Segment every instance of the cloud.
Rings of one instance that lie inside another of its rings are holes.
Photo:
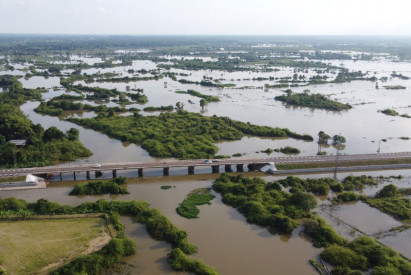
[[[98,9],[99,12],[102,13],[106,13],[107,11],[103,6],[99,6]]]

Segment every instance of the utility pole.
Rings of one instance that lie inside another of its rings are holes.
[[[341,134],[339,134],[339,135],[336,142],[336,148],[337,150],[335,163],[334,178],[335,179],[337,179],[337,172],[338,166],[339,154],[341,143]]]

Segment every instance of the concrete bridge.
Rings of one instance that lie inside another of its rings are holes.
[[[128,162],[112,163],[90,164],[67,164],[54,166],[12,169],[4,169],[0,170],[0,177],[7,177],[20,176],[30,174],[39,175],[50,174],[61,175],[64,173],[73,173],[74,179],[76,179],[76,173],[81,172],[86,172],[88,180],[90,177],[90,172],[97,171],[112,171],[113,177],[117,177],[117,170],[137,170],[140,178],[144,173],[144,169],[149,169],[158,168],[163,169],[163,175],[168,176],[170,168],[177,168],[186,167],[188,174],[194,174],[196,167],[211,167],[213,173],[219,173],[220,166],[224,166],[225,172],[231,172],[235,165],[236,171],[243,172],[246,165],[248,171],[252,171],[256,170],[270,162],[277,164],[299,164],[322,163],[336,162],[336,156],[300,156],[302,157],[289,156],[285,157],[251,158],[236,158],[213,160],[166,160],[151,162]],[[343,155],[338,155],[338,161],[342,166],[345,162],[356,161],[400,160],[403,159],[411,159],[411,152],[400,152],[396,153],[365,154]]]

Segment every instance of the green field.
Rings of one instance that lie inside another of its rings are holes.
[[[52,268],[68,262],[84,252],[85,254],[90,247],[90,240],[105,234],[104,227],[106,223],[102,218],[69,218],[65,219],[53,219],[10,221],[0,221],[0,266],[9,274],[47,274],[47,267]]]

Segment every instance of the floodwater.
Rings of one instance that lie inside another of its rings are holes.
[[[172,72],[189,74],[177,77],[200,82],[204,77],[223,78],[222,83],[237,83],[236,88],[225,88],[205,87],[193,84],[181,84],[168,78],[158,80],[123,83],[113,83],[109,82],[88,84],[81,81],[75,83],[90,86],[95,86],[126,91],[126,86],[143,89],[148,98],[148,103],[143,105],[135,104],[127,106],[141,108],[155,106],[174,105],[178,102],[182,102],[185,109],[191,112],[200,112],[208,116],[217,115],[255,124],[286,128],[301,134],[309,134],[316,138],[319,131],[324,131],[330,135],[340,134],[346,137],[347,143],[342,153],[348,154],[359,153],[375,153],[379,148],[381,152],[411,151],[411,140],[401,139],[401,137],[411,137],[410,118],[386,116],[378,111],[388,108],[394,108],[398,113],[411,115],[411,104],[409,100],[411,81],[390,77],[392,71],[411,77],[411,63],[391,62],[385,59],[376,61],[338,61],[346,67],[357,70],[370,71],[369,76],[388,77],[388,82],[379,83],[380,88],[376,89],[375,82],[365,81],[354,81],[347,83],[338,83],[305,86],[292,88],[294,92],[302,92],[307,88],[313,93],[321,93],[339,101],[353,105],[353,109],[340,112],[288,106],[274,100],[274,97],[282,94],[281,89],[263,89],[264,84],[274,84],[270,81],[258,81],[252,79],[259,77],[281,77],[293,75],[293,68],[284,67],[278,72],[229,72],[207,70],[193,71],[171,69]],[[291,146],[301,149],[301,155],[315,155],[318,150],[317,142],[306,142],[289,139],[272,142],[257,138],[245,138],[240,141],[218,143],[219,150],[218,154],[231,155],[237,153],[241,153],[248,157],[258,156],[256,152],[271,148]],[[115,72],[123,76],[133,76],[126,71],[130,69],[138,70],[142,69],[151,70],[156,68],[156,64],[150,61],[137,60],[131,66],[102,69],[89,69],[83,71],[89,74],[100,72]],[[27,80],[21,79],[25,88],[43,87],[48,88],[59,86],[59,79],[54,77],[33,77]],[[199,103],[200,99],[186,94],[178,94],[174,91],[192,89],[202,93],[221,97],[221,103],[209,103],[203,111]],[[60,125],[56,119],[45,116],[40,117],[32,115],[31,109],[24,108],[24,112],[31,117],[35,123]],[[121,149],[117,154],[113,152],[99,162],[107,162],[121,158],[129,160],[129,154],[124,155]],[[383,87],[387,85],[403,85],[406,90],[388,90]],[[142,150],[134,157],[138,159],[147,159],[147,155]],[[328,154],[336,154],[334,147],[322,148]],[[75,117],[91,117],[95,114],[74,114]],[[316,73],[312,70],[307,73],[297,73],[308,77]],[[96,146],[91,146],[96,156],[100,153]],[[107,138],[107,143],[101,146],[105,148],[112,145]],[[118,106],[117,103],[110,102],[107,106]],[[145,116],[159,114],[142,112]],[[251,87],[243,89],[236,89],[245,86]],[[50,91],[50,96],[56,92]]]
[[[174,105],[178,102],[184,103],[184,109],[191,112],[200,112],[208,116],[217,115],[255,124],[286,128],[301,134],[310,134],[316,139],[318,131],[323,131],[332,136],[338,134],[345,136],[347,141],[343,154],[386,152],[411,151],[411,141],[400,137],[411,137],[410,118],[385,116],[377,111],[392,107],[401,114],[411,114],[410,90],[411,81],[389,77],[393,71],[411,77],[411,63],[391,62],[383,58],[375,61],[350,61],[332,60],[327,62],[354,70],[370,71],[368,76],[388,77],[388,81],[380,84],[376,90],[376,83],[368,81],[353,81],[349,83],[313,85],[292,88],[294,92],[302,92],[307,88],[313,93],[321,93],[341,102],[353,105],[353,109],[340,112],[286,106],[273,98],[284,93],[279,89],[264,89],[264,84],[275,84],[269,80],[258,81],[257,77],[270,77],[279,78],[293,75],[293,68],[284,67],[276,72],[229,72],[207,70],[195,71],[171,69],[171,72],[188,74],[177,78],[200,82],[205,77],[221,78],[221,83],[235,83],[235,88],[204,87],[192,84],[181,84],[168,78],[158,80],[123,83],[75,83],[90,86],[95,86],[126,91],[126,87],[143,89],[149,101],[146,105],[133,104],[126,107],[142,108],[150,106]],[[189,240],[200,248],[195,256],[224,274],[316,274],[307,261],[321,253],[296,230],[292,236],[272,235],[267,229],[248,224],[243,216],[234,209],[223,204],[218,193],[211,205],[200,206],[200,219],[188,220],[177,215],[175,209],[194,188],[211,187],[215,175],[196,175],[180,177],[137,178],[129,181],[128,186],[131,194],[119,196],[101,196],[69,197],[74,182],[53,182],[44,190],[0,191],[1,198],[13,196],[30,201],[42,198],[74,206],[86,201],[95,201],[99,199],[143,200],[164,213],[174,224],[188,233]],[[357,228],[368,234],[377,236],[379,241],[411,258],[411,230],[387,234],[389,230],[402,224],[387,215],[360,202],[331,208],[327,198],[320,198],[321,206],[317,210],[338,232],[349,239],[359,235],[352,228]],[[80,131],[80,141],[94,153],[92,157],[76,161],[95,163],[139,161],[157,161],[138,145],[126,143],[110,138],[104,134],[64,121],[66,117],[86,118],[95,116],[95,112],[71,112],[59,118],[38,114],[33,111],[40,102],[26,102],[20,109],[35,123],[39,123],[45,128],[55,126],[64,131],[74,127]],[[136,241],[138,254],[127,258],[125,274],[151,274],[172,273],[165,257],[170,248],[166,243],[153,240],[146,233],[143,226],[132,222],[131,218],[123,218],[127,234]],[[247,157],[267,157],[263,150],[291,146],[301,150],[301,155],[316,155],[318,148],[317,143],[291,139],[260,138],[245,136],[241,140],[217,143],[218,154],[229,155],[240,153]],[[20,79],[25,88],[43,87],[50,90],[42,97],[46,101],[65,92],[56,77],[33,77],[29,79]],[[81,71],[88,74],[114,72],[121,76],[132,76],[127,70],[156,70],[156,63],[146,60],[137,60],[131,66],[102,69],[93,68]],[[175,91],[193,89],[205,94],[219,96],[222,102],[208,104],[203,111],[199,104],[200,99],[189,95],[175,93]],[[404,180],[390,180],[400,187],[409,187],[411,180],[411,172],[404,170],[365,173],[375,176],[405,175]],[[81,61],[90,65],[103,60],[84,56],[73,56],[70,62]],[[373,196],[387,182],[377,187],[368,187],[361,193]],[[17,67],[13,72],[3,70],[0,74],[24,75],[23,66]],[[406,90],[386,90],[385,85],[404,85]],[[147,176],[158,176],[162,174],[161,170],[144,171]],[[171,169],[170,175],[187,174],[185,169]],[[307,78],[317,73],[310,69],[306,72],[297,72]],[[336,153],[334,147],[321,148],[330,155]],[[318,175],[307,175],[302,177],[331,177],[331,173]],[[176,187],[169,190],[159,189],[164,183]],[[118,174],[137,177],[132,170]],[[196,174],[210,173],[209,170],[196,169]],[[335,70],[324,75],[335,78]],[[352,173],[342,173],[337,176],[341,179]],[[269,176],[264,178],[271,181],[280,177]],[[72,175],[63,175],[64,180],[72,179]],[[77,179],[85,179],[85,174],[80,174]],[[107,106],[119,106],[111,101]],[[105,173],[103,177],[110,177],[110,173]],[[273,152],[272,157],[282,154]],[[145,115],[159,114],[141,112]],[[95,105],[99,102],[86,102]]]
[[[198,252],[193,256],[217,269],[222,274],[316,274],[308,261],[318,255],[321,250],[313,247],[310,241],[306,239],[296,230],[291,236],[273,235],[265,228],[248,224],[245,219],[237,210],[225,205],[221,201],[221,196],[217,194],[211,205],[200,206],[200,218],[191,220],[180,217],[175,210],[191,190],[198,188],[211,188],[212,180],[207,176],[196,176],[189,177],[174,177],[165,182],[161,180],[139,179],[129,180],[127,185],[130,195],[112,196],[94,196],[72,197],[68,196],[68,192],[72,189],[73,182],[52,182],[47,189],[39,190],[0,192],[2,198],[13,196],[30,201],[34,201],[43,198],[65,204],[74,206],[86,201],[95,201],[101,198],[110,199],[133,200],[141,200],[149,202],[151,207],[157,208],[164,214],[178,227],[188,233],[189,241],[198,246]],[[126,270],[132,269],[132,274],[156,274],[169,273],[170,269],[166,262],[166,254],[171,250],[168,244],[149,238],[142,225],[132,223],[131,218],[123,218],[126,228],[126,232],[136,243],[138,253],[134,256],[128,257]],[[159,187],[165,184],[175,186],[168,190],[163,190]]]
[[[73,197],[68,195],[75,182],[51,182],[47,189],[6,191],[0,192],[2,199],[13,196],[32,202],[43,198],[63,204],[75,206],[87,201],[95,201],[102,198],[109,200],[136,200],[149,202],[151,207],[159,209],[165,215],[178,227],[188,233],[189,241],[198,246],[198,252],[195,257],[214,267],[222,274],[316,274],[307,261],[317,256],[322,250],[314,248],[308,240],[296,229],[291,236],[271,234],[267,229],[254,225],[248,224],[243,216],[235,209],[222,203],[220,194],[212,193],[216,196],[211,205],[199,206],[200,212],[199,218],[190,220],[181,217],[176,213],[175,209],[192,190],[199,188],[210,188],[213,181],[218,175],[195,175],[191,176],[178,176],[129,179],[127,184],[130,194],[126,195],[110,195]],[[402,224],[389,216],[360,202],[342,205],[337,207],[330,207],[328,199],[320,198],[322,207],[317,208],[317,212],[344,237],[351,239],[359,233],[353,235],[353,228],[357,228],[367,234],[374,236],[378,233],[384,233]],[[125,270],[129,270],[130,274],[158,274],[171,272],[166,262],[166,254],[171,250],[168,244],[149,238],[143,226],[132,222],[131,218],[126,217],[121,220],[125,223],[127,234],[136,242],[138,253],[125,259],[127,263]],[[382,234],[378,240],[406,256],[411,258],[411,241],[410,237],[411,229],[394,234]],[[411,183],[411,171],[402,170],[364,173],[373,176],[400,174],[405,178],[401,180],[390,180],[383,183],[379,186],[378,190],[386,184],[393,183],[401,187],[409,187]],[[319,175],[300,175],[300,177],[332,177],[331,173]],[[284,177],[264,176],[265,180],[270,181],[277,180]],[[361,173],[342,173],[337,175],[341,179],[351,174],[356,175]],[[365,188],[364,193],[372,194],[376,187]],[[169,185],[174,187],[168,190],[161,190],[161,185]],[[259,172],[247,175],[264,175]]]

